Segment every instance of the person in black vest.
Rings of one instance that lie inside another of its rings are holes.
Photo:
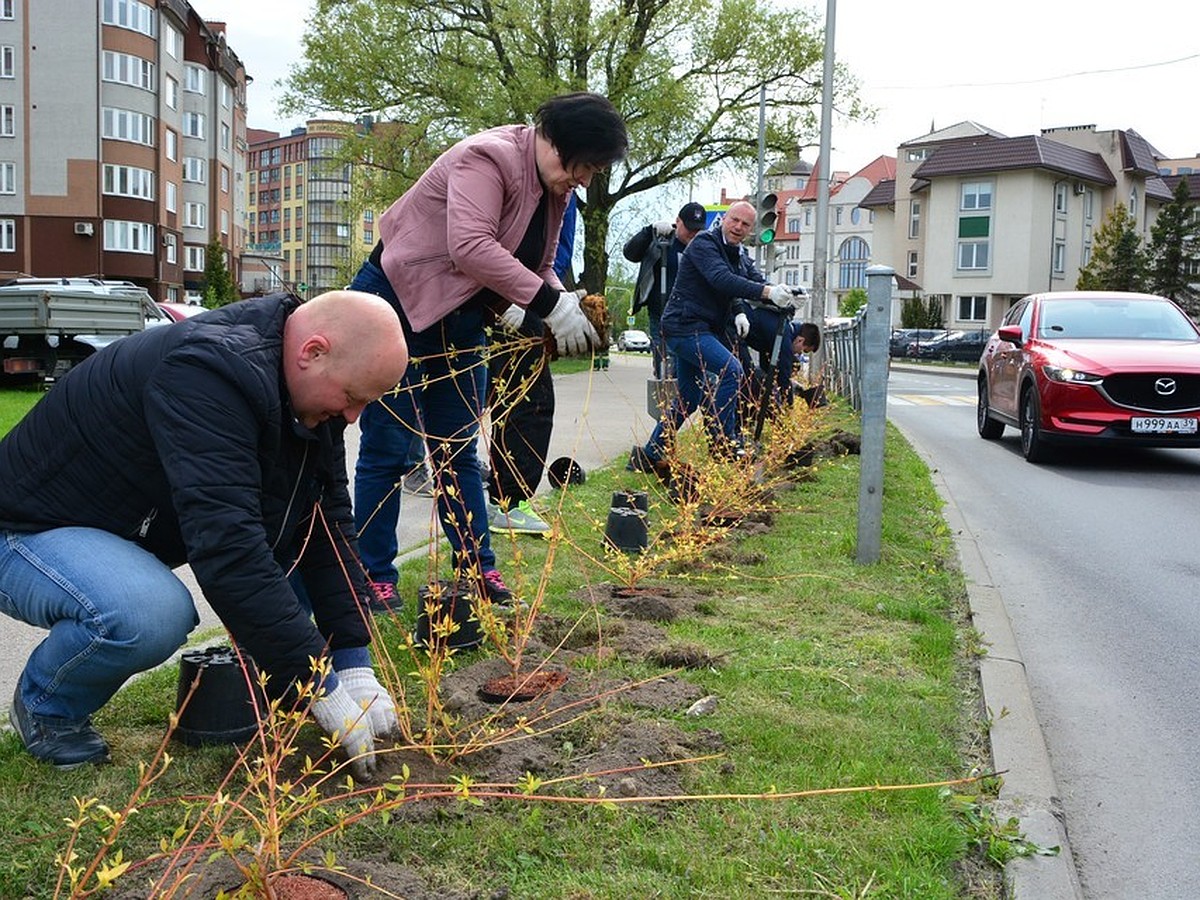
[[[119,340],[72,369],[0,443],[0,612],[49,631],[25,664],[13,698],[11,722],[30,754],[63,769],[108,759],[110,749],[89,719],[133,675],[167,660],[199,621],[190,592],[170,570],[188,562],[207,600],[239,646],[269,675],[267,694],[283,697],[314,676],[312,660],[328,659],[333,665],[310,712],[327,733],[338,733],[359,778],[371,773],[375,738],[397,727],[395,703],[376,679],[368,651],[370,637],[362,607],[368,591],[357,549],[345,468],[344,428],[403,376],[408,358],[400,321],[387,302],[367,294],[336,290],[303,303],[284,294],[244,301]],[[302,583],[303,601],[289,580],[289,572]]]

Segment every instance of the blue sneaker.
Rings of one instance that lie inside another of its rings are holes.
[[[110,761],[109,748],[103,738],[92,726],[90,718],[78,721],[30,713],[20,698],[19,685],[14,694],[10,719],[17,734],[31,756],[67,771],[89,763],[103,763]]]

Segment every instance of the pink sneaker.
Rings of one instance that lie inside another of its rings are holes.
[[[483,586],[486,597],[494,604],[501,606],[510,606],[513,602],[513,595],[506,585],[499,571],[494,569],[483,572]]]
[[[389,582],[369,582],[373,595],[368,599],[367,608],[372,613],[380,613],[385,614],[399,608],[398,600],[394,584]]]

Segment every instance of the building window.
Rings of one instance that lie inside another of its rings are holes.
[[[154,200],[154,172],[138,167],[106,164],[103,167],[103,194],[130,197],[148,200]]]
[[[988,254],[989,246],[986,241],[964,241],[959,243],[958,250],[958,267],[959,271],[984,270],[988,269]]]
[[[839,289],[847,290],[859,287],[865,287],[865,271],[869,257],[869,248],[865,240],[859,237],[852,237],[843,242],[839,250],[838,256],[839,264]]]
[[[202,95],[206,94],[206,88],[207,72],[204,68],[191,64],[185,64],[184,69],[184,79],[183,88],[185,92],[194,93]]]
[[[16,252],[15,231],[15,219],[0,219],[0,252]]]
[[[0,78],[15,78],[15,48],[11,45],[4,45],[0,47]]]
[[[154,142],[156,123],[153,117],[130,110],[105,107],[102,114],[103,129],[102,134],[104,138],[131,142],[154,147]]]
[[[1090,188],[1085,190],[1084,197],[1084,219],[1090,222],[1093,218],[1094,200],[1094,191]]]
[[[809,281],[809,264],[803,264],[802,269],[802,281],[807,284]]]
[[[908,261],[907,274],[909,278],[913,278],[917,277],[918,271],[918,251],[908,251]]]
[[[1128,204],[1130,213],[1136,221],[1137,216],[1138,200],[1138,193],[1137,186],[1135,185],[1131,187]]]
[[[920,162],[927,158],[928,152],[928,148],[918,148],[916,149],[909,149],[906,153],[907,162]]]
[[[961,215],[958,220],[958,270],[986,270],[989,266],[990,227],[991,219],[989,215]]]
[[[104,0],[103,7],[103,23],[136,31],[151,37],[155,37],[156,12],[151,7],[136,0]]]
[[[173,213],[177,212],[177,185],[169,181],[165,183],[165,207],[168,212]]]
[[[915,199],[910,201],[910,208],[908,232],[909,239],[917,239],[920,235],[920,226],[921,208],[920,201]]]
[[[987,315],[987,295],[968,295],[958,297],[958,321],[967,322],[985,322]]]
[[[220,230],[221,234],[226,235],[229,233],[229,214],[227,210],[222,209],[220,212]]]
[[[184,219],[184,224],[189,227],[199,228],[203,228],[207,227],[207,208],[205,203],[190,202],[185,202]]]
[[[102,80],[129,85],[150,91],[154,90],[156,85],[154,64],[150,61],[130,54],[104,50],[102,62]]]
[[[15,125],[15,106],[6,104],[0,106],[0,137],[15,137],[16,132]]]
[[[163,43],[166,53],[174,59],[179,60],[182,49],[182,37],[180,32],[168,24],[164,27],[163,39]]]
[[[0,0],[0,20],[10,20],[14,19],[14,0]]]
[[[851,222],[854,226],[860,224],[861,218],[861,211],[859,207],[853,207],[850,212]]]
[[[229,125],[225,123],[221,123],[220,128],[220,148],[224,150],[229,150],[231,143],[231,130]]]
[[[147,223],[117,220],[104,220],[104,250],[111,251],[151,254],[154,252],[154,227]]]
[[[1056,213],[1065,215],[1067,211],[1068,197],[1067,184],[1060,182],[1055,185],[1055,209]]]
[[[222,192],[227,193],[229,192],[229,170],[226,166],[222,165],[220,167],[220,188]]]
[[[1065,270],[1065,256],[1066,248],[1065,241],[1061,240],[1056,240],[1054,244],[1053,253],[1053,271],[1057,274],[1062,274]]]
[[[843,208],[840,206],[835,207],[835,225],[842,225],[842,218]]]
[[[225,109],[230,109],[232,104],[232,90],[229,84],[222,80],[219,83],[219,93],[221,106]]]
[[[182,130],[185,136],[195,138],[201,139],[205,138],[205,130],[206,118],[204,114],[195,112],[185,112],[183,115],[183,126]]]
[[[164,150],[166,158],[172,161],[178,161],[178,136],[174,130],[169,128],[165,130],[164,146]]]
[[[206,183],[206,160],[195,157],[185,156],[183,162],[183,179],[185,182],[202,183]]]
[[[179,84],[177,80],[173,77],[168,75],[165,79],[164,88],[164,101],[168,107],[174,110],[178,108]]]
[[[0,162],[0,194],[7,195],[16,195],[16,166],[15,162],[8,161]]]
[[[173,234],[169,233],[164,235],[165,261],[169,264],[175,264],[177,261],[177,237]]]
[[[812,209],[807,207],[804,211],[804,227],[811,227],[811,217]]]
[[[960,209],[964,211],[981,210],[990,210],[992,206],[992,184],[989,180],[984,182],[966,182],[961,185],[960,204]]]
[[[203,272],[205,268],[205,262],[206,248],[203,246],[195,246],[189,245],[185,247],[185,262],[184,266],[185,270]]]

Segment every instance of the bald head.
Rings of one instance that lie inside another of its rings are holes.
[[[294,415],[309,428],[339,415],[352,423],[366,406],[397,385],[408,363],[408,353],[399,319],[391,305],[377,296],[357,291],[331,291],[313,298],[296,309],[285,323],[283,371]]]
[[[722,230],[727,243],[734,244],[740,244],[751,232],[754,226],[756,218],[755,206],[745,201],[737,201],[728,208],[722,220]]]

